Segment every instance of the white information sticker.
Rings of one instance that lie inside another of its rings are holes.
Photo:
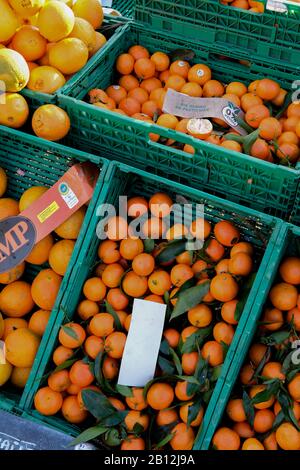
[[[59,187],[59,192],[62,198],[68,207],[71,209],[76,206],[79,202],[79,201],[75,193],[74,192],[67,183],[63,182],[62,182]]]
[[[144,387],[148,381],[153,379],[160,347],[166,311],[166,305],[139,299],[134,300],[131,322],[124,351],[119,374],[118,383],[120,385]]]

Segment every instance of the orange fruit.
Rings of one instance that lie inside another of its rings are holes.
[[[203,346],[201,351],[203,358],[207,360],[209,364],[213,367],[217,366],[223,363],[224,359],[224,354],[222,346],[216,341],[207,341]]]
[[[193,97],[201,97],[203,92],[201,86],[197,83],[191,82],[189,82],[184,84],[180,91],[180,93],[183,93]]]
[[[270,140],[277,139],[281,134],[282,130],[281,125],[277,119],[273,117],[269,117],[262,120],[259,125],[259,133],[260,137],[266,140]]]
[[[264,450],[264,446],[263,445],[258,439],[254,438],[249,438],[244,441],[244,442],[241,450],[245,450],[249,451],[253,450],[257,451],[258,450]]]
[[[114,263],[119,261],[121,256],[118,250],[118,246],[116,242],[111,240],[104,240],[99,246],[98,250],[98,254],[99,258],[104,262],[102,263],[109,264]]]
[[[37,411],[43,415],[48,416],[54,415],[61,409],[63,402],[62,394],[58,392],[54,391],[48,387],[44,387],[39,389],[34,398],[34,404]]]
[[[153,54],[152,54],[150,58],[153,63],[154,61],[155,66],[155,70],[159,72],[162,72],[168,69],[169,67],[170,61],[168,55],[162,52],[158,51]]]
[[[138,255],[144,251],[144,245],[141,239],[137,238],[138,239],[128,238],[121,241],[119,249],[122,257],[127,260],[132,260]]]
[[[0,275],[0,284],[11,284],[11,283],[16,281],[20,278],[21,278],[25,270],[25,262],[24,262],[19,265],[13,268],[8,271],[1,274]]]
[[[83,327],[77,323],[71,322],[64,325],[60,328],[59,335],[59,341],[63,346],[67,348],[74,349],[80,347],[84,342],[86,337],[86,333]]]
[[[106,234],[109,240],[119,241],[127,237],[128,227],[126,220],[123,218],[118,216],[114,216],[109,219],[107,225],[105,229]],[[102,261],[104,261],[103,257],[102,259],[101,257]]]
[[[229,263],[230,259],[223,259],[215,266],[215,270],[217,274],[221,274],[224,273],[229,272]]]
[[[50,318],[51,312],[52,311],[43,310],[39,310],[35,312],[34,312],[30,318],[28,326],[28,328],[39,336],[43,336],[44,333],[47,327],[48,322]]]
[[[154,118],[155,115],[159,116],[160,112],[161,113],[160,109],[154,100],[148,100],[142,104],[142,110],[141,108],[142,113],[146,114],[147,115],[151,118]]]
[[[140,45],[134,45],[129,48],[128,53],[133,56],[133,57],[135,61],[142,58],[149,58],[150,56],[149,51],[144,47]]]
[[[41,265],[48,261],[50,251],[54,243],[53,238],[51,234],[50,234],[38,242],[33,248],[33,249],[26,259],[27,262],[33,264],[37,265]]]
[[[172,284],[171,281],[170,275],[165,271],[161,270],[156,270],[158,271],[155,271],[149,276],[148,281],[148,286],[151,292],[157,295],[164,295],[164,293],[170,290]]]
[[[192,428],[187,426],[185,423],[178,423],[172,430],[172,434],[173,432],[174,436],[170,441],[170,446],[171,446],[173,450],[191,450],[193,446],[195,437],[194,432]]]
[[[189,353],[184,353],[182,356],[182,366],[183,372],[187,375],[193,375],[195,371],[197,364],[199,360],[199,356],[197,352],[193,352]]]
[[[202,328],[207,326],[211,323],[213,318],[212,311],[210,307],[204,304],[199,304],[188,311],[188,319],[191,324],[199,328]]]
[[[91,300],[86,299],[82,301],[81,301],[78,306],[77,308],[77,312],[79,316],[82,320],[86,320],[94,316],[98,313],[99,313],[99,309],[98,305],[95,301],[91,301]]]
[[[271,396],[268,400],[264,401],[254,404],[254,407],[257,409],[262,410],[268,408],[270,408],[273,404],[275,400],[274,396]],[[250,392],[250,398],[254,398],[257,394],[262,392],[266,389],[266,385],[255,385],[251,387]]]
[[[6,285],[3,289],[0,294],[0,308],[1,312],[8,316],[17,318],[22,317],[29,313],[34,307],[34,302],[31,293],[31,288],[29,284],[23,281],[15,281],[10,284]]]
[[[173,389],[170,384],[162,383],[154,383],[149,389],[147,393],[147,399],[148,405],[152,408],[156,410],[162,410],[169,407],[173,401],[174,397],[174,393]]]
[[[259,81],[256,88],[256,94],[261,98],[264,100],[270,101],[275,99],[278,95],[280,92],[280,85],[271,79],[265,78],[260,80]]]
[[[233,150],[237,152],[242,152],[242,148],[241,144],[232,140],[225,140],[219,145],[230,150]]]
[[[178,418],[178,414],[177,414],[176,410],[172,409],[168,409],[164,410],[159,410],[156,416],[156,422],[158,426],[165,426],[176,422]]]
[[[90,385],[94,380],[94,376],[92,372],[89,364],[82,361],[83,360],[77,360],[71,367],[69,373],[69,377],[72,383],[81,387],[86,387]]]
[[[82,422],[88,417],[88,413],[86,410],[82,409],[81,408],[78,402],[77,396],[71,395],[64,399],[61,410],[62,412],[63,417],[69,422],[74,424],[78,424]]]
[[[104,348],[104,343],[103,339],[98,337],[94,335],[91,335],[86,339],[84,345],[84,349],[87,355],[93,359],[95,360],[98,355]]]
[[[155,261],[153,256],[149,254],[145,253],[140,253],[135,256],[132,262],[132,268],[135,273],[140,276],[149,276],[153,271],[155,267]]]
[[[277,141],[279,146],[283,144],[284,143],[291,143],[297,145],[299,144],[299,138],[295,132],[290,131],[286,131],[281,134]]]
[[[240,98],[245,94],[247,93],[247,88],[243,83],[239,82],[231,82],[227,85],[226,90],[226,94],[232,94],[237,96]]]
[[[170,71],[171,75],[177,75],[181,76],[185,79],[187,79],[190,66],[188,62],[186,61],[181,60],[177,60],[173,62],[172,62],[170,66]]]
[[[181,337],[183,344],[187,339],[187,338],[193,334],[198,331],[198,328],[194,326],[189,326],[185,328],[184,328],[181,333]]]
[[[40,34],[39,29],[34,26],[28,25],[23,25],[17,31],[13,37],[11,44],[11,48],[20,53],[24,57],[26,61],[34,61],[41,58],[46,52],[46,48],[47,42],[45,38]]]
[[[169,215],[173,204],[172,200],[167,194],[158,192],[151,197],[149,201],[149,208],[151,212],[151,213],[154,217],[163,218]]]
[[[148,284],[147,277],[145,276],[139,276],[133,271],[129,271],[125,276],[122,283],[122,287],[124,291],[128,296],[135,297],[141,297],[147,292],[148,288]]]
[[[110,334],[105,338],[104,347],[105,350],[109,356],[116,359],[120,359],[122,357],[126,341],[126,337],[125,333],[121,332],[114,332]]]
[[[17,129],[23,126],[26,122],[28,118],[29,114],[29,108],[27,102],[24,97],[16,93],[3,93],[1,101],[1,107],[0,124],[9,127]]]
[[[297,401],[300,401],[300,374],[296,374],[296,376],[289,382],[288,386],[288,390],[292,398]]]
[[[179,264],[184,264],[191,265],[193,262],[193,255],[191,251],[186,251],[180,254],[181,255],[176,256],[176,262]]]
[[[105,337],[111,334],[114,330],[114,319],[112,315],[108,313],[98,313],[90,320],[89,327],[92,334],[98,337]]]
[[[185,264],[176,264],[172,269],[170,273],[170,275],[171,281],[174,286],[179,287],[184,284],[187,280],[192,278],[194,277],[194,273],[191,267]]]
[[[216,237],[217,240],[223,245],[227,247],[231,247],[236,244],[239,240],[240,236],[240,232],[239,231],[231,222],[224,220],[217,223],[214,228],[214,233]]]
[[[161,89],[162,85],[161,81],[157,78],[153,77],[142,81],[140,85],[141,88],[145,90],[150,96],[151,92],[157,89]]]
[[[145,300],[158,303],[163,304],[165,303],[162,297],[158,295],[154,294],[151,294],[147,296],[143,299]]]
[[[140,437],[136,437],[133,435],[131,435],[129,434],[126,439],[122,442],[120,449],[124,451],[130,451],[145,450],[145,440]]]
[[[188,229],[183,225],[179,223],[176,223],[168,229],[165,235],[165,237],[167,240],[171,240],[184,238],[186,237],[188,233]]]
[[[143,388],[132,387],[132,396],[124,398],[129,408],[134,410],[141,411],[147,407],[148,405],[143,396]]]
[[[77,385],[70,383],[72,384],[68,387],[67,392],[69,395],[73,395],[78,396],[79,392],[81,391],[81,387],[80,387]]]
[[[111,85],[105,90],[108,97],[109,97],[114,100],[114,102],[118,105],[123,98],[124,100],[127,96],[127,92],[125,88],[119,85]]]
[[[281,264],[279,270],[281,277],[282,278],[284,282],[295,285],[300,284],[300,258],[296,257],[289,257],[284,260]]]
[[[120,285],[121,279],[124,272],[124,269],[120,264],[116,263],[112,263],[112,264],[107,265],[102,274],[102,280],[104,284],[108,287],[112,288],[117,287]]]
[[[33,332],[27,328],[18,328],[7,336],[5,340],[5,348],[6,358],[8,362],[14,366],[19,367],[30,367],[32,366],[37,352],[40,344],[40,338]]]
[[[53,354],[52,359],[55,365],[58,366],[62,364],[73,356],[74,353],[72,349],[61,345],[55,349]]]
[[[149,98],[148,92],[144,88],[140,87],[138,87],[128,92],[128,98],[131,98],[135,100],[141,104],[139,105],[143,105]]]
[[[229,428],[225,427],[220,427],[216,432],[213,437],[212,444],[213,442],[213,447],[218,450],[239,450],[240,446],[240,438],[238,434],[236,432]]]
[[[243,385],[247,385],[251,383],[254,374],[254,370],[251,364],[247,364],[243,366],[240,373],[240,380]]]
[[[254,255],[253,254],[253,248],[251,244],[247,242],[239,242],[232,247],[230,253],[230,257],[232,257],[237,254],[241,252],[248,254],[250,256]]]
[[[119,364],[117,360],[113,358],[109,357],[105,357],[104,362],[103,360],[102,370],[104,377],[109,380],[112,380],[118,376],[119,370]]]
[[[246,417],[245,410],[243,404],[243,400],[241,399],[231,399],[228,404],[226,410],[227,414],[232,421],[237,422],[242,422],[246,421]]]
[[[261,105],[263,104],[263,100],[258,96],[252,93],[250,93],[248,92],[241,97],[241,108],[242,108],[244,112],[246,112],[254,106]]]
[[[24,191],[19,201],[19,209],[21,213],[23,211],[29,207],[44,194],[48,191],[48,188],[44,186],[33,186],[28,189]]]
[[[129,199],[127,203],[127,212],[129,216],[135,218],[147,213],[148,209],[148,201],[143,197],[137,196]]]
[[[50,310],[54,307],[55,301],[59,291],[62,280],[62,277],[56,273],[51,269],[44,269],[36,276],[32,284],[31,289],[31,293],[33,301],[42,309],[46,310]]]
[[[19,206],[18,202],[13,199],[9,198],[1,198],[0,201],[0,220],[4,219],[11,216],[15,216],[19,214]]]
[[[55,92],[63,86],[66,82],[64,75],[60,71],[53,67],[45,65],[46,66],[38,66],[32,70],[30,74],[30,78],[27,86],[30,90],[37,91],[43,93],[47,93],[51,94]]]
[[[31,367],[26,368],[14,367],[10,378],[10,382],[16,387],[22,389],[24,389],[28,380],[31,371]]]
[[[284,311],[292,309],[297,305],[297,301],[298,293],[296,287],[287,283],[279,283],[272,287],[270,292],[269,297],[274,307]]]
[[[106,292],[106,286],[103,281],[99,278],[98,277],[95,277],[88,279],[85,283],[83,287],[83,292],[87,299],[92,301],[99,302],[105,298]]]
[[[276,153],[277,157],[281,159],[286,160],[292,163],[297,161],[297,160],[299,156],[299,149],[297,145],[290,143],[282,143]]]
[[[129,300],[126,295],[122,292],[120,288],[113,288],[108,291],[107,296],[107,302],[116,310],[122,310],[126,308],[129,302]]]
[[[76,243],[72,240],[61,240],[53,245],[49,253],[49,264],[53,271],[62,276],[65,274],[73,252]]]
[[[215,239],[211,239],[205,250],[206,253],[212,261],[217,262],[224,256],[225,250],[223,245],[216,240]]]
[[[267,350],[268,349],[266,345],[259,343],[254,343],[250,348],[249,352],[249,356],[250,360],[256,368],[258,366],[266,354]]]
[[[187,393],[188,383],[189,382],[183,381],[179,381],[181,382],[177,382],[174,391],[175,391],[175,395],[179,401],[186,401],[191,399],[195,395],[190,395]]]
[[[121,77],[119,81],[119,85],[125,89],[128,92],[133,89],[139,87],[139,82],[137,78],[132,75],[128,74],[126,74]]]
[[[108,399],[110,402],[116,409],[121,410],[125,410],[125,405],[119,400],[118,399],[113,397],[109,397]]]
[[[275,331],[281,328],[284,322],[283,315],[283,313],[279,310],[275,308],[273,309],[267,309],[264,314],[262,320],[265,324],[263,325],[265,329],[269,330],[270,331]]]
[[[246,253],[241,252],[234,255],[230,258],[228,267],[231,274],[238,276],[248,276],[251,272],[253,267],[253,263],[251,257]]]
[[[278,450],[278,444],[277,446],[276,436],[275,432],[272,432],[270,435],[263,440],[263,443],[265,450]]]
[[[156,70],[154,62],[153,62],[148,58],[140,58],[139,60],[138,58],[134,64],[134,69],[136,76],[140,79],[145,79],[152,78],[155,74],[155,70]]]
[[[66,391],[71,384],[71,382],[69,376],[69,372],[66,370],[59,370],[61,371],[53,372],[48,378],[48,386],[54,391],[58,392],[62,392]]]
[[[163,335],[164,337],[167,341],[170,347],[175,348],[176,348],[179,342],[180,338],[180,333],[176,330],[172,328],[167,328],[169,329],[164,330]]]
[[[187,424],[188,418],[189,406],[190,408],[193,404],[193,402],[189,402],[185,404],[181,406],[180,405],[179,413],[181,420],[186,424]],[[196,417],[190,424],[190,426],[195,427],[200,426],[201,423],[203,418],[204,412],[203,408],[201,407]]]
[[[126,416],[124,420],[125,426],[126,424],[127,431],[132,432],[134,428],[135,425],[138,424],[143,427],[144,431],[148,429],[149,423],[149,416],[145,414],[143,414],[139,411],[134,410],[130,410],[128,414]]]
[[[255,129],[259,127],[260,122],[265,118],[271,117],[270,116],[270,112],[268,108],[264,105],[262,104],[258,104],[260,105],[251,106],[246,112],[245,116],[245,120],[251,127],[255,128]]]
[[[254,430],[255,432],[262,433],[268,432],[272,428],[275,417],[274,413],[271,410],[267,409],[262,409],[264,410],[259,410],[255,412],[254,425],[253,424]]]
[[[299,121],[299,117],[293,115],[283,120],[283,131],[288,132],[286,131],[290,131],[295,133],[298,135],[296,131]]]
[[[5,318],[3,321],[3,325],[1,328],[2,336],[0,335],[2,340],[5,341],[5,340],[10,333],[19,328],[28,328],[28,322],[22,318]]]
[[[122,53],[118,58],[116,62],[116,68],[119,73],[123,75],[129,75],[133,71],[135,62],[133,56],[127,53]]]
[[[276,439],[277,442],[281,449],[286,450],[299,450],[300,448],[300,434],[298,430],[290,423],[282,423],[277,429],[275,433]]]
[[[176,91],[180,92],[180,91],[186,83],[185,79],[180,75],[176,74],[172,75],[172,73],[167,79],[165,84],[165,88],[168,89],[172,89]]]
[[[224,273],[215,276],[211,281],[210,290],[214,298],[222,302],[227,302],[234,299],[238,293],[239,287],[237,283],[232,276],[228,273]]]
[[[201,260],[197,260],[192,266],[193,271],[196,277],[202,279],[208,278],[208,274],[207,274],[206,270],[208,267],[207,263],[205,261]]]
[[[236,307],[239,301],[235,299],[224,303],[223,304],[221,308],[221,315],[223,320],[227,323],[232,324],[230,325],[235,325],[238,323],[235,319],[235,315]]]
[[[69,117],[65,111],[55,105],[51,104],[47,104],[39,107],[34,113],[32,117],[32,128],[34,132],[37,136],[50,141],[56,141],[61,139],[67,135],[70,129],[70,121]]]
[[[208,81],[211,80],[212,73],[210,68],[204,64],[195,64],[189,69],[188,74],[188,81],[197,83],[202,86]]]
[[[202,240],[206,239],[210,235],[211,229],[211,225],[206,219],[202,218],[196,218],[191,224],[189,228],[191,234],[196,238]]]
[[[215,340],[219,343],[220,343],[224,342],[225,344],[230,345],[233,339],[234,333],[234,328],[230,325],[224,322],[217,322],[213,329],[213,336]]]
[[[206,97],[221,97],[224,93],[224,87],[221,82],[220,82],[216,80],[209,80],[204,84],[203,89],[203,96]]]
[[[82,226],[86,211],[86,207],[82,207],[79,209],[74,213],[64,222],[58,227],[55,229],[55,233],[61,238],[68,239],[77,239],[80,232],[81,226]]]
[[[250,425],[247,421],[242,421],[244,422],[235,422],[232,429],[242,438],[249,438],[254,436],[254,432]]]

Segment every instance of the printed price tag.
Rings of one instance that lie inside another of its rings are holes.
[[[166,305],[139,299],[135,299],[134,302],[131,322],[125,346],[118,381],[119,385],[143,387],[149,381],[153,379],[155,371],[162,335],[166,310]]]
[[[168,89],[163,106],[163,112],[172,114],[184,118],[218,118],[226,121],[230,127],[234,128],[240,135],[245,135],[248,133],[239,124],[238,120],[243,120],[244,116],[244,113],[241,109],[231,102],[222,98],[197,98],[189,96],[171,89]]]

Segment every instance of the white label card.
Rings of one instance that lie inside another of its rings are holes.
[[[166,311],[166,305],[139,299],[134,300],[131,322],[124,351],[119,374],[118,383],[120,385],[144,387],[146,383],[153,379],[160,347]]]

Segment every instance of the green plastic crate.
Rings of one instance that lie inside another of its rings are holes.
[[[98,165],[101,170],[101,175],[96,186],[93,198],[86,215],[84,226],[88,224],[103,183],[108,165],[105,159],[68,148],[58,144],[43,140],[15,130],[0,126],[0,167],[6,170],[9,180],[8,185],[7,196],[18,199],[26,189],[34,185],[52,186],[67,170],[70,166],[76,162],[90,161]],[[80,241],[75,246],[74,252],[67,272],[63,280],[47,329],[40,346],[33,369],[38,366],[45,346],[47,336],[50,332],[57,314],[63,294],[68,285],[70,276],[76,263],[80,248]],[[7,385],[0,389],[0,406],[1,410],[10,400],[15,404],[22,403],[23,398],[26,394],[26,387],[23,395],[14,388]],[[38,266],[28,264],[24,276],[25,280],[31,281],[42,268]]]
[[[260,303],[255,303],[249,316],[248,320],[245,324],[243,332],[240,338],[232,364],[219,397],[217,407],[211,417],[210,421],[203,431],[201,443],[201,447],[204,451],[209,448],[214,434],[221,421],[222,416],[230,397],[231,392],[234,386],[240,370],[248,351],[257,328],[257,324],[263,311],[264,304],[268,297],[271,288],[277,275],[279,266],[282,260],[285,255],[296,256],[296,251],[295,240],[300,238],[300,228],[294,226],[290,224],[283,224],[276,244],[270,258],[259,289],[261,301]]]
[[[121,13],[123,17],[127,18],[129,19],[133,17],[134,12],[135,0],[113,0],[111,8],[115,9]],[[103,6],[105,6],[105,2],[102,2]]]
[[[95,61],[98,60],[109,46],[110,42],[116,33],[116,31],[108,33],[110,34],[105,34],[107,38],[107,41],[104,45],[94,56],[90,58],[85,66],[75,74],[74,74],[70,80],[66,82],[64,86],[52,94],[38,92],[30,90],[26,88],[22,90],[21,94],[27,99],[29,100],[31,108],[35,109],[44,104],[57,104],[58,98],[58,93],[64,93],[68,88],[68,86],[75,82],[80,81],[84,75],[88,72],[90,66],[92,66]],[[103,25],[117,25],[118,23],[122,26],[128,21],[122,17],[118,17],[106,16],[104,20]],[[126,1],[124,0],[117,0],[117,2],[120,1],[120,3],[124,12],[130,12],[130,0]]]
[[[265,76],[266,64],[253,62],[250,68],[236,62],[241,56],[235,51],[227,52],[232,61],[221,60],[218,53],[213,49],[160,33],[129,23],[120,30],[105,53],[98,59],[81,80],[69,85],[65,95],[59,95],[59,105],[69,113],[72,125],[71,132],[64,141],[69,145],[87,150],[97,155],[109,149],[115,154],[114,158],[126,164],[133,164],[140,168],[210,192],[261,211],[275,215],[287,220],[293,208],[300,174],[300,164],[295,168],[289,168],[267,162],[203,142],[190,136],[149,123],[135,120],[91,105],[80,100],[85,98],[88,90],[95,88],[105,88],[115,80],[114,66],[117,56],[134,44],[142,44],[152,51],[157,50],[169,52],[177,48],[189,48],[195,51],[195,62],[203,62],[212,66],[216,78],[226,82],[240,80],[248,82]],[[150,132],[159,132],[161,136],[194,146],[196,151],[194,155],[151,141],[149,137]],[[288,89],[295,78],[289,69],[279,69],[275,65],[268,69],[268,76],[280,81]]]
[[[233,220],[240,229],[246,239],[253,243],[257,252],[262,256],[260,267],[236,331],[235,338],[239,339],[250,314],[253,303],[260,301],[260,296],[259,288],[265,271],[275,246],[282,224],[280,220],[237,205],[177,183],[119,163],[112,163],[107,173],[107,179],[97,202],[97,206],[104,203],[117,204],[119,195],[143,195],[147,197],[157,191],[167,192],[175,199],[176,194],[183,196],[191,203],[205,203],[205,212],[207,219],[216,222],[221,219]],[[61,325],[74,317],[84,283],[91,273],[95,265],[99,243],[95,233],[97,224],[101,221],[99,217],[94,216],[86,232],[80,234],[84,241],[76,265],[70,277],[69,283],[70,287],[63,297],[60,310],[53,326],[49,340],[35,377],[28,388],[24,404],[27,411],[32,413],[34,395],[43,382],[43,377],[51,368],[53,351],[57,344],[57,336]],[[218,381],[204,418],[203,427],[214,409],[223,385],[230,368],[238,341],[236,340],[229,349]],[[60,428],[63,421],[57,417]],[[195,445],[197,449],[200,436]],[[35,411],[35,417],[40,415]],[[266,247],[262,241],[265,240]],[[259,236],[255,234],[259,232]]]
[[[297,226],[300,226],[300,184],[298,190],[298,191],[295,202],[293,211],[291,217],[291,223],[292,223]]]
[[[262,14],[250,12],[246,10],[232,7],[227,5],[222,5],[219,0],[136,0],[135,20],[149,25],[154,29],[191,38],[199,43],[204,42],[208,44],[217,45],[222,49],[232,47],[244,52],[245,57],[262,57],[280,65],[284,62],[291,65],[299,70],[300,62],[300,6],[290,6],[286,13],[267,10]]]

